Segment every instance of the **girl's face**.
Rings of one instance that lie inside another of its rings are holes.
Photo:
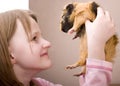
[[[20,20],[18,18],[17,21],[17,28],[15,33],[11,39],[9,45],[10,43],[9,48],[12,58],[12,62],[15,68],[16,67],[21,68],[27,70],[25,69],[32,70],[40,70],[38,71],[43,70],[49,68],[51,65],[51,61],[48,55],[48,47],[49,49],[51,45],[50,42],[49,42],[42,37],[41,32],[37,23],[31,18],[30,17],[31,25],[31,33],[30,40],[28,40],[28,37]]]

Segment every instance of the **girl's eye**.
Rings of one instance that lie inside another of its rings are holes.
[[[31,39],[34,41],[38,40],[37,39],[37,36],[35,36]]]

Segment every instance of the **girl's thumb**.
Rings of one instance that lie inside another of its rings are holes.
[[[88,20],[86,20],[85,25],[85,27],[87,27],[92,23]]]
[[[89,28],[91,27],[91,23],[90,20],[86,20],[85,24],[86,32],[89,32],[90,29]]]

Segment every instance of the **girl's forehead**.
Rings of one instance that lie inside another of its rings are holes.
[[[40,32],[41,34],[41,31],[38,24],[34,19],[30,18],[30,21],[31,25],[30,23],[31,27],[31,32],[33,33]]]
[[[30,19],[29,19],[29,24],[27,24],[27,22],[25,22],[26,24],[25,25],[27,25],[27,27],[26,26],[24,26],[24,23],[22,21],[20,21],[20,19],[17,19],[17,29],[19,28],[19,30],[17,30],[20,33],[23,32],[22,34],[27,35],[28,39],[31,38],[32,35],[34,35],[34,34],[38,34],[38,33],[41,34],[41,31],[37,22],[33,18],[30,17]],[[23,27],[23,30],[22,30]],[[25,33],[24,33],[25,32]]]

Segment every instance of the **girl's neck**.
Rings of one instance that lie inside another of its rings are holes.
[[[32,79],[36,74],[38,72],[32,71],[34,70],[29,70],[21,69],[20,67],[14,66],[13,69],[14,67],[14,71],[17,78],[20,82],[24,84],[24,86],[30,86],[33,84],[30,85],[30,83]]]

